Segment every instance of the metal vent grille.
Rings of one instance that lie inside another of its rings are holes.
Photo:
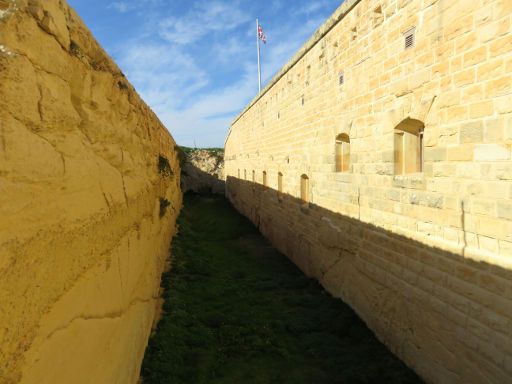
[[[415,29],[413,28],[406,32],[405,31],[404,38],[405,42],[404,47],[406,49],[412,48],[414,46],[415,42]]]

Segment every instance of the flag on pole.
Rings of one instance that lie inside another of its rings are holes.
[[[266,43],[266,37],[264,33],[261,25],[258,25],[258,37],[265,45]]]
[[[257,40],[256,38],[257,45],[257,49],[258,69],[258,87],[260,93],[261,91],[261,71],[260,50],[260,39],[265,45],[266,43],[266,37],[260,24],[258,19],[256,19],[257,33]]]

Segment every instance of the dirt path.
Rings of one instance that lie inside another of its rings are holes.
[[[173,241],[173,268],[162,280],[165,291],[165,313],[147,350],[142,371],[144,384],[183,383],[282,384],[420,383],[420,379],[381,344],[348,306],[330,296],[314,281],[307,278],[292,264],[269,244],[245,218],[235,211],[223,197],[205,197],[187,195],[179,221],[180,233]]]

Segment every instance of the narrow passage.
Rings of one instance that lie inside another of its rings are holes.
[[[382,345],[348,306],[326,293],[316,281],[307,278],[286,257],[279,253],[262,237],[254,226],[234,209],[224,197],[212,196],[186,195],[184,208],[179,219],[179,233],[173,241],[173,255],[172,270],[163,277],[165,293],[164,315],[150,341],[143,364],[142,375],[144,384],[185,383],[288,384],[418,383],[422,381]]]

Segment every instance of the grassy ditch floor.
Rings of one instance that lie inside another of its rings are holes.
[[[163,285],[165,292],[164,315],[150,341],[143,364],[142,374],[143,384],[216,383],[244,384],[249,383],[317,384],[390,383],[418,383],[422,381],[382,345],[349,307],[339,300],[333,298],[315,281],[308,278],[263,238],[249,221],[234,210],[224,197],[187,195],[179,221],[179,233],[173,241],[173,269],[163,277]]]

